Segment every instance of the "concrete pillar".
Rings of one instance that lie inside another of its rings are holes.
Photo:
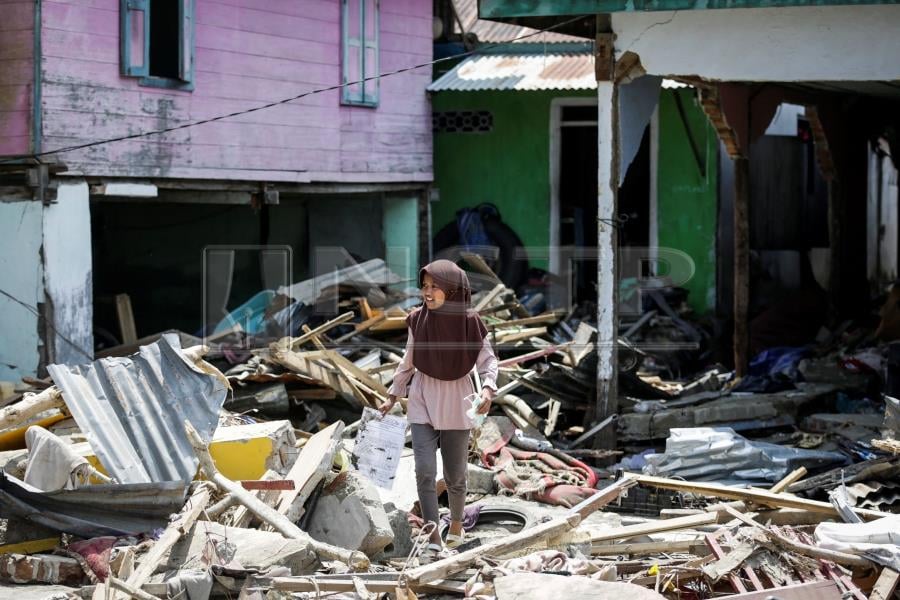
[[[50,363],[84,363],[93,360],[93,334],[92,253],[90,211],[88,185],[83,181],[59,184],[56,201],[44,207],[43,217],[44,312],[46,325],[44,335],[47,346],[46,360]]]
[[[617,213],[617,197],[619,176],[618,111],[618,87],[612,77],[602,81],[603,73],[598,69],[598,145],[598,189],[597,288],[597,342],[598,360],[597,383],[597,402],[593,420],[599,420],[618,411],[617,382],[617,329],[618,325],[617,304]],[[615,429],[607,426],[595,439],[594,446],[598,448],[615,448]]]

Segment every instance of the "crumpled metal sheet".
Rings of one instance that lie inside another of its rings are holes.
[[[698,427],[694,428],[671,428],[664,454],[651,454],[646,456],[647,465],[642,469],[646,474],[670,478],[677,477],[692,481],[711,481],[727,485],[764,485],[776,482],[798,467],[821,468],[843,464],[847,459],[840,453],[805,450],[749,440],[727,427]]]
[[[87,486],[77,490],[61,490],[53,492],[42,492],[0,471],[0,515],[19,518],[48,527],[55,530],[88,538],[106,535],[135,535],[166,526],[170,515],[179,511],[184,504],[187,486],[180,482],[174,482]]]
[[[48,370],[55,383],[61,389],[68,408],[110,476],[120,483],[190,482],[196,474],[198,461],[186,436],[184,422],[189,420],[206,442],[210,440],[217,426],[218,415],[228,392],[228,381],[212,367],[204,371],[183,355],[178,336],[166,334],[154,344],[141,347],[138,353],[129,357],[101,358],[86,366],[50,365]]]

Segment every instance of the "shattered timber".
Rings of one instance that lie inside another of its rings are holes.
[[[393,484],[379,487],[358,469],[354,446],[368,428],[360,419],[365,408],[384,405],[406,332],[385,322],[405,314],[408,298],[391,290],[384,264],[376,261],[357,267],[382,276],[375,308],[351,286],[331,282],[346,313],[293,327],[299,333],[247,351],[248,333],[236,329],[198,346],[188,334],[167,333],[107,351],[91,364],[50,366],[48,378],[18,385],[0,411],[3,444],[0,501],[5,519],[0,558],[0,580],[13,584],[50,585],[57,597],[209,598],[228,597],[397,597],[544,598],[560,587],[586,596],[621,593],[636,597],[801,597],[866,598],[872,590],[895,585],[900,559],[894,535],[899,522],[891,490],[900,465],[890,438],[879,441],[881,426],[893,427],[900,407],[889,397],[886,417],[867,412],[855,422],[815,410],[837,398],[859,397],[874,382],[868,375],[821,368],[826,356],[848,351],[824,342],[793,365],[806,376],[794,384],[779,371],[769,379],[783,391],[740,392],[742,382],[719,366],[685,381],[668,380],[650,369],[666,360],[684,360],[685,350],[640,350],[640,340],[671,324],[655,314],[621,341],[623,400],[622,413],[592,424],[582,420],[594,381],[584,374],[596,364],[596,330],[585,310],[551,311],[529,316],[515,293],[498,280],[472,297],[501,359],[493,413],[472,433],[465,523],[467,542],[449,555],[426,560],[411,451],[402,449]],[[607,427],[619,432],[620,450],[596,448],[597,435]],[[471,257],[477,269],[490,272],[484,261]],[[779,431],[762,440],[760,430]]]
[[[900,0],[241,0],[0,1],[0,600],[426,599],[523,600],[594,598],[833,600],[896,598],[900,581],[900,182]],[[443,320],[442,302],[469,308],[458,321]]]

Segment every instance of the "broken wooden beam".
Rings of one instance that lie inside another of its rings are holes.
[[[741,522],[761,532],[774,542],[788,550],[807,557],[830,561],[837,564],[864,567],[871,567],[873,563],[869,560],[857,555],[816,547],[789,539],[753,520],[750,515],[743,514],[726,506],[726,511]]]
[[[61,392],[55,385],[36,394],[28,394],[21,400],[0,410],[0,431],[14,428],[21,425],[34,416],[51,409],[65,409],[65,404]]]
[[[900,580],[900,574],[895,570],[888,568],[884,568],[876,582],[869,597],[869,600],[888,600],[892,598]]]
[[[296,338],[287,338],[274,343],[288,349],[292,349],[307,342],[337,326],[352,320],[355,315],[351,310],[311,330]]]
[[[591,534],[590,539],[591,543],[612,541],[670,531],[674,531],[715,524],[718,519],[718,515],[714,513],[706,513],[702,514],[686,516],[640,524],[614,528],[606,531],[601,531]]]
[[[339,560],[358,570],[366,570],[369,565],[369,560],[363,553],[340,548],[314,540],[285,516],[265,504],[235,482],[223,476],[216,467],[207,447],[189,421],[185,421],[185,428],[190,442],[200,462],[200,467],[204,474],[222,490],[230,493],[256,516],[287,538],[296,539],[308,544],[322,560]]]
[[[557,536],[566,532],[577,526],[584,518],[617,498],[634,484],[625,479],[622,479],[604,488],[589,498],[567,511],[565,515],[557,517],[547,522],[461,553],[408,571],[403,579],[410,585],[415,586],[431,582],[468,568],[479,558],[486,555],[497,557],[525,547],[538,541]]]
[[[166,528],[160,538],[156,540],[138,566],[125,582],[129,586],[135,589],[140,589],[149,579],[156,570],[163,558],[179,540],[192,526],[209,503],[210,497],[210,485],[206,483],[200,483],[185,504],[182,510]]]
[[[830,503],[818,501],[762,490],[737,488],[713,483],[699,482],[690,482],[644,475],[628,475],[640,484],[652,487],[690,493],[707,496],[744,501],[775,508],[797,508],[833,516],[840,516]],[[854,512],[865,519],[870,520],[890,516],[889,514],[869,509],[853,508]]]
[[[281,479],[279,480],[241,480],[240,483],[243,488],[247,490],[276,490],[280,491],[293,490],[295,489],[295,482],[291,479]]]

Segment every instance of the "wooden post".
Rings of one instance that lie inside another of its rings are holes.
[[[844,213],[844,203],[839,182],[835,176],[828,181],[828,203],[830,255],[829,276],[829,294],[830,306],[829,317],[833,317],[832,310],[836,315],[841,313],[842,303],[840,295],[842,287],[842,272],[843,254],[842,225],[845,220]]]
[[[898,572],[888,568],[884,568],[875,585],[869,597],[870,600],[887,600],[893,597],[898,584],[899,577]]]
[[[136,327],[131,304],[130,296],[124,293],[115,295],[116,308],[120,331],[122,338],[122,344],[134,344],[137,340]]]
[[[749,288],[749,255],[750,249],[749,226],[749,161],[745,156],[734,159],[735,179],[734,202],[734,333],[733,345],[735,368],[737,377],[745,376],[749,360],[749,330],[748,326]]]
[[[597,346],[598,358],[596,407],[591,422],[600,421],[618,411],[617,382],[618,273],[617,264],[617,204],[619,169],[618,110],[618,90],[614,78],[613,34],[609,33],[598,33],[595,67],[598,84],[598,205],[597,224],[598,228],[597,247]],[[594,448],[614,449],[616,444],[615,428],[607,428],[594,438]]]

